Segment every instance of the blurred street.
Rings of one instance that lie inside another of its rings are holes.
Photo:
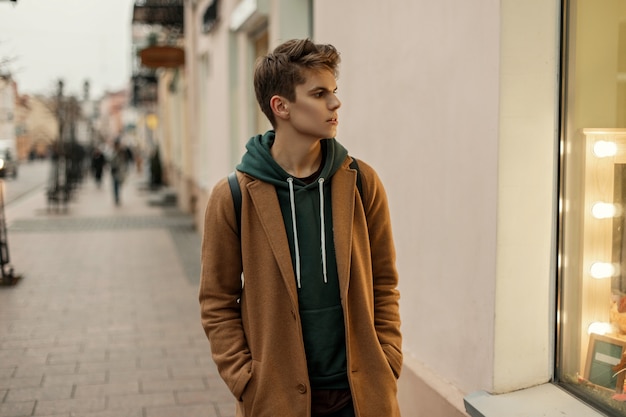
[[[17,178],[0,178],[1,185],[4,189],[4,203],[7,206],[24,196],[41,188],[47,182],[47,178],[49,173],[50,165],[49,161],[37,160],[28,163],[24,162],[19,164],[18,174]]]
[[[120,207],[114,205],[109,173],[105,172],[101,189],[88,176],[77,189],[64,211],[49,208],[45,191],[50,166],[48,160],[21,164],[18,178],[4,180],[5,216],[7,222],[10,263],[21,278],[15,286],[0,286],[0,417],[43,416],[70,417],[87,416],[110,417],[234,417],[234,401],[218,375],[210,357],[209,346],[200,324],[197,297],[199,276],[200,236],[193,226],[191,217],[173,207],[151,204],[156,194],[143,188],[144,176],[135,172],[124,182]]]

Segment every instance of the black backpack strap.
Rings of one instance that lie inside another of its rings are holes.
[[[232,171],[228,176],[228,181],[230,188],[234,204],[236,217],[237,221],[237,232],[240,233],[241,225],[241,214],[242,196],[240,187],[237,176],[236,171]]]
[[[357,172],[357,178],[356,183],[361,199],[363,199],[363,194],[361,177],[359,167],[356,158],[352,158],[352,162],[350,163],[349,167],[356,170]]]

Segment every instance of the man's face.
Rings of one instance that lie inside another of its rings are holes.
[[[326,138],[334,138],[337,132],[338,120],[337,110],[342,105],[336,94],[337,89],[335,75],[330,71],[309,71],[305,72],[306,82],[295,87],[295,101],[289,103],[289,120],[294,130],[304,136],[309,136],[316,140]]]

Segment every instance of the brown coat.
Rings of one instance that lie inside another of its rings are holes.
[[[219,182],[212,191],[206,210],[202,254],[202,275],[199,294],[202,324],[209,339],[213,358],[223,379],[237,400],[237,417],[310,417],[310,388],[299,316],[296,282],[285,227],[274,186],[238,172],[242,193],[241,246],[239,241],[232,197],[226,179]],[[398,283],[390,218],[385,191],[377,175],[370,166],[360,161],[364,208],[356,186],[356,171],[349,167],[349,157],[332,177],[332,208],[337,265],[345,322],[349,380],[357,417],[400,417],[396,384],[402,365]],[[243,289],[241,275],[242,267],[244,272]]]

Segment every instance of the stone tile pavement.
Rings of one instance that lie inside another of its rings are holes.
[[[175,210],[147,204],[152,194],[137,187],[141,179],[136,173],[124,184],[121,207],[114,206],[110,184],[106,181],[99,190],[92,181],[86,179],[64,211],[48,210],[43,187],[7,207],[8,241],[11,264],[23,277],[15,286],[0,286],[0,417],[44,416],[67,417],[234,417],[234,400],[219,377],[210,357],[209,346],[199,321],[197,291],[199,271],[200,235],[194,229],[191,218]]]

